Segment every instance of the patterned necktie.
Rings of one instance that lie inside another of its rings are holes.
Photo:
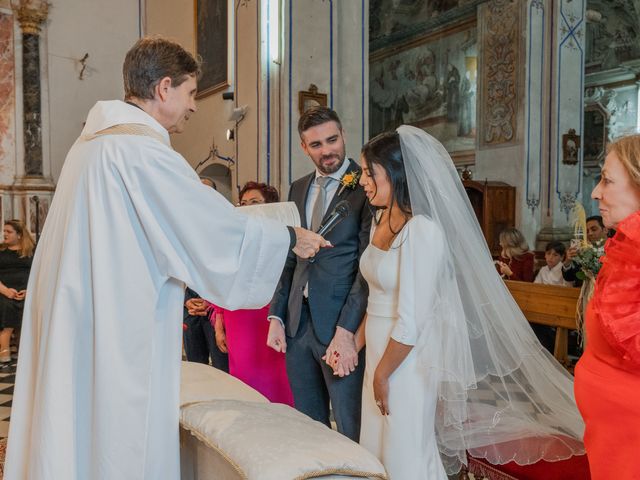
[[[325,211],[327,188],[332,178],[327,176],[321,176],[316,178],[316,183],[319,187],[319,191],[313,206],[311,222],[311,230],[315,232],[320,228]]]

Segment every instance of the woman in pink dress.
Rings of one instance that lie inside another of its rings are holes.
[[[268,316],[269,304],[258,310],[241,310],[231,311],[212,305],[211,321],[215,331],[216,343],[221,351],[228,352],[229,362],[229,373],[260,392],[272,402],[283,403],[293,406],[293,398],[286,371],[285,355],[268,347],[266,343],[269,327]],[[263,183],[248,182],[240,192],[240,206],[276,202],[280,199],[276,189]]]

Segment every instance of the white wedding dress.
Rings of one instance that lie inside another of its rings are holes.
[[[425,296],[435,296],[444,246],[443,237],[439,227],[425,216],[416,216],[411,219],[396,237],[390,249],[386,251],[370,244],[361,256],[360,269],[369,286],[366,331],[366,368],[364,378],[360,443],[380,459],[392,480],[447,480],[436,439],[435,423],[438,388],[435,372],[418,363],[416,350],[412,350],[390,378],[389,405],[390,415],[383,417],[375,402],[372,383],[375,370],[391,338],[403,344],[415,345],[417,332],[415,320],[409,312],[416,302],[414,285],[418,281]],[[419,250],[430,259],[429,268],[416,269],[415,255]],[[433,367],[437,367],[438,358],[433,358]]]

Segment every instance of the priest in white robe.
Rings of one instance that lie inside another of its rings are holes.
[[[33,263],[24,313],[5,474],[6,480],[179,480],[179,393],[182,327],[181,318],[184,289],[187,285],[226,309],[259,308],[270,301],[290,246],[301,256],[312,256],[325,242],[316,234],[265,220],[240,216],[221,195],[203,184],[184,158],[171,148],[169,133],[179,133],[195,108],[197,61],[177,44],[158,38],[141,40],[128,52],[124,67],[126,102],[98,102],[89,113],[85,128],[67,156]]]

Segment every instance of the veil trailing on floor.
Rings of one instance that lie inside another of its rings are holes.
[[[405,167],[413,215],[426,215],[442,229],[447,246],[441,277],[437,287],[435,304],[423,305],[417,300],[414,313],[419,332],[415,348],[422,369],[438,376],[438,406],[436,414],[436,433],[441,456],[448,474],[457,472],[466,460],[466,452],[497,465],[513,461],[521,465],[534,463],[541,459],[554,461],[585,453],[582,438],[584,426],[573,397],[573,380],[563,367],[541,346],[496,270],[476,217],[449,154],[438,141],[420,129],[402,125],[398,130]],[[428,269],[433,261],[428,251],[416,254],[415,267]],[[415,299],[430,297],[420,294],[421,285],[416,285]]]

